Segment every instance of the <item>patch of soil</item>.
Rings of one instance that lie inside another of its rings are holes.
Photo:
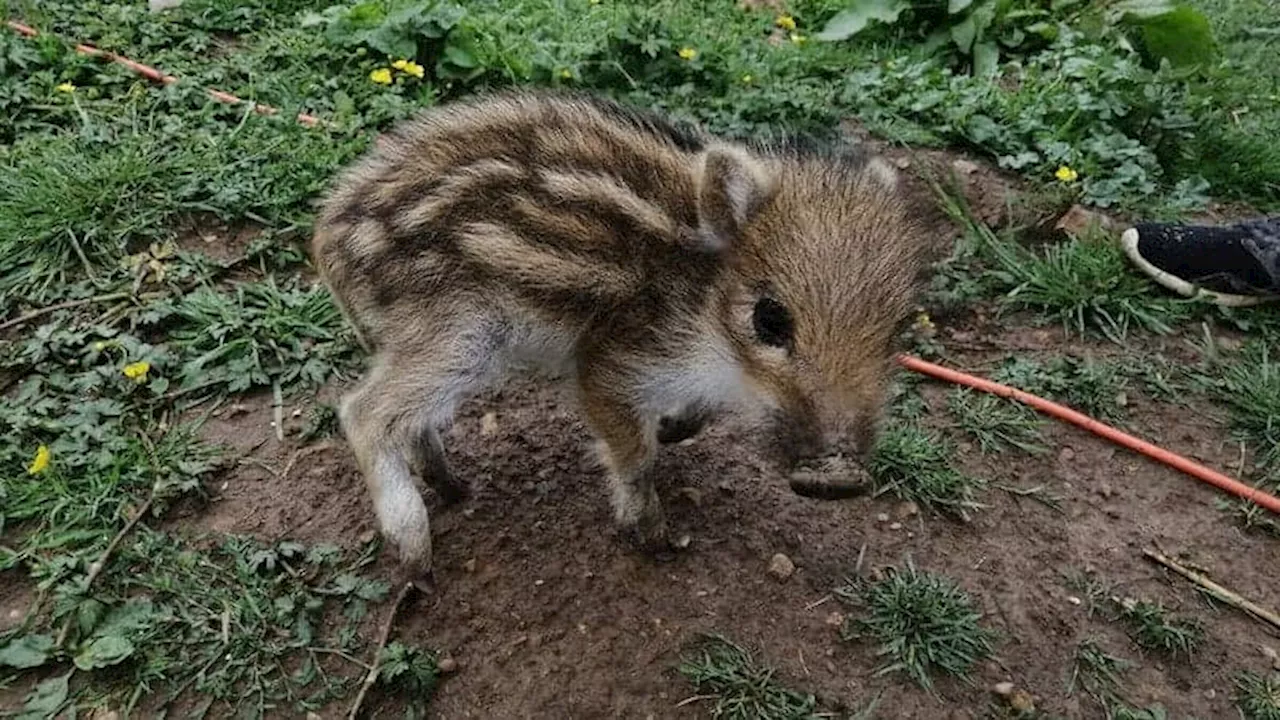
[[[452,465],[476,482],[476,496],[461,506],[443,507],[428,494],[435,537],[437,594],[417,602],[398,619],[395,637],[436,649],[460,662],[460,671],[443,682],[432,705],[431,717],[704,717],[703,701],[676,706],[696,691],[674,671],[683,651],[704,632],[720,632],[754,649],[787,685],[815,692],[831,707],[858,707],[880,693],[882,717],[978,717],[993,684],[1008,681],[1033,693],[1039,708],[1069,718],[1103,717],[1100,709],[1081,692],[1067,693],[1076,644],[1089,637],[1140,666],[1125,679],[1130,699],[1201,717],[1229,717],[1231,675],[1242,668],[1263,669],[1260,626],[1228,608],[1209,609],[1190,586],[1142,560],[1141,550],[1150,546],[1190,560],[1248,598],[1275,598],[1276,541],[1238,532],[1213,504],[1221,495],[1210,487],[1067,426],[1046,425],[1046,456],[963,454],[969,472],[1012,487],[1041,487],[1062,498],[1062,514],[1028,498],[991,488],[982,499],[987,506],[967,524],[927,515],[881,524],[875,517],[900,510],[892,498],[824,502],[797,497],[760,457],[755,433],[731,423],[709,429],[688,445],[665,449],[658,467],[659,489],[675,531],[693,535],[692,547],[669,563],[630,552],[614,535],[601,474],[587,452],[588,435],[577,418],[552,391],[519,385],[467,403],[446,440]],[[829,593],[851,572],[864,545],[867,572],[911,558],[918,567],[953,577],[979,601],[988,625],[1000,631],[999,657],[976,668],[973,686],[943,678],[934,698],[897,676],[871,678],[878,665],[873,643],[844,643],[829,620],[833,612],[848,613]],[[226,479],[221,500],[194,521],[206,529],[350,544],[374,527],[372,509],[345,444],[336,439],[298,456],[288,476],[246,463]],[[1064,576],[1086,571],[1119,595],[1152,599],[1205,620],[1209,638],[1192,663],[1142,654],[1120,627],[1090,614]],[[1238,450],[1200,413],[1136,399],[1130,408],[1137,426],[1217,467],[1234,468]],[[267,399],[213,431],[249,447],[262,440],[269,464],[281,469],[298,449],[275,442]],[[768,574],[769,559],[781,551],[799,568],[785,583]],[[930,385],[925,395],[941,418],[944,387]],[[390,713],[396,699],[374,695],[374,706]],[[498,420],[485,434],[483,416],[491,411]]]

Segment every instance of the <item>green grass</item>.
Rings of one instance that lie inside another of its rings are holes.
[[[1118,697],[1122,673],[1132,666],[1131,662],[1109,653],[1093,639],[1086,639],[1077,646],[1070,680],[1068,684],[1068,693],[1072,693],[1078,686],[1105,708],[1114,703]]]
[[[1244,720],[1280,720],[1280,674],[1273,673],[1264,675],[1251,672],[1243,672],[1236,677],[1236,703]]]
[[[991,376],[992,380],[1062,403],[1078,411],[1108,422],[1122,421],[1126,416],[1128,379],[1119,366],[1107,361],[1097,361],[1090,358],[1082,359],[1064,354],[1045,362],[1020,357],[1008,358]]]
[[[946,577],[918,570],[909,560],[904,569],[890,568],[884,579],[874,582],[851,580],[836,590],[836,596],[860,609],[861,616],[848,618],[841,632],[847,640],[865,638],[877,644],[876,654],[885,660],[876,674],[902,673],[922,687],[931,690],[934,686],[933,675],[940,673],[966,680],[974,664],[993,655],[995,634],[980,624],[982,616],[975,608],[972,598],[954,582]]]
[[[959,388],[948,393],[948,409],[955,419],[957,426],[975,440],[982,453],[999,453],[1016,448],[1032,454],[1042,454],[1048,451],[1041,443],[1040,429],[1043,423],[1040,417],[1032,410],[1024,405],[992,395],[963,388]]]
[[[710,695],[714,702],[706,709],[712,718],[730,720],[815,720],[821,716],[817,714],[817,699],[811,694],[805,694],[786,688],[775,680],[773,670],[758,663],[747,650],[721,636],[707,636],[694,651],[687,653],[678,667],[678,672],[696,687],[697,693]]]
[[[893,423],[882,431],[868,466],[877,487],[876,493],[890,493],[904,500],[914,501],[924,508],[929,508],[963,518],[971,511],[981,508],[975,497],[985,483],[981,479],[970,476],[955,468],[953,462],[953,449],[941,435],[914,423]]]
[[[1196,651],[1204,638],[1203,624],[1198,619],[1175,616],[1160,604],[1142,600],[1126,600],[1119,605],[1120,618],[1128,625],[1130,636],[1136,644],[1147,650],[1159,652],[1174,656],[1181,655],[1188,658]]]
[[[1000,295],[1002,304],[1013,309],[1031,310],[1058,321],[1067,330],[1081,336],[1094,331],[1121,344],[1134,327],[1163,335],[1171,332],[1174,325],[1188,318],[1193,306],[1190,302],[1167,297],[1150,281],[1133,269],[1115,239],[1095,229],[1080,236],[1046,245],[1036,251],[1023,247],[1008,232],[1003,238],[974,216],[960,195],[942,193],[941,200],[943,208],[954,222],[964,228],[973,253],[983,261],[981,288]]]

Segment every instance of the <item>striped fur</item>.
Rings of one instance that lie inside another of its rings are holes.
[[[426,509],[408,477],[417,471],[447,498],[463,497],[468,487],[447,469],[439,434],[463,398],[525,367],[565,378],[577,391],[610,478],[614,511],[620,526],[644,548],[666,548],[666,526],[647,471],[658,445],[692,435],[707,420],[726,410],[755,408],[774,418],[781,458],[789,464],[838,450],[866,450],[872,438],[895,336],[912,307],[926,253],[926,232],[905,202],[889,165],[856,154],[742,146],[597,97],[517,91],[434,108],[399,128],[338,178],[323,204],[311,251],[322,276],[374,359],[370,374],[342,401],[341,422],[371,491],[382,529],[397,544],[403,561],[422,571],[430,567],[431,548]],[[761,341],[757,304],[765,295],[785,307],[791,319],[782,347]]]

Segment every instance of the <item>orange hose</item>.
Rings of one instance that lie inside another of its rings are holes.
[[[898,362],[907,369],[952,383],[962,385],[1024,403],[1040,411],[1083,428],[1111,441],[1154,459],[1258,505],[1280,515],[1280,499],[1259,489],[1251,487],[1186,458],[1135,437],[1069,408],[1017,389],[950,369],[907,355],[898,355]]]
[[[95,57],[102,57],[128,68],[152,81],[167,85],[178,81],[177,77],[166,74],[155,68],[89,45],[78,43],[73,46],[78,53]],[[207,88],[206,92],[215,99],[228,104],[237,104],[250,102],[255,112],[264,115],[276,115],[280,110],[271,106],[243,100],[234,95],[219,90]],[[7,26],[25,37],[36,37],[40,33],[32,27],[11,20],[6,22]],[[309,127],[320,123],[319,118],[300,112],[297,117],[297,121]]]

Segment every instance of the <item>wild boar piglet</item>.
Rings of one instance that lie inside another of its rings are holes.
[[[416,472],[448,502],[466,497],[469,483],[449,469],[441,438],[462,399],[523,369],[560,379],[573,389],[606,471],[615,519],[625,535],[644,549],[664,552],[672,546],[650,470],[658,446],[692,437],[706,422],[727,411],[747,412],[769,431],[780,466],[792,472],[866,454],[872,444],[897,336],[911,316],[927,254],[927,232],[889,164],[856,151],[809,150],[797,144],[754,146],[722,140],[706,132],[591,95],[525,91],[494,94],[436,107],[398,128],[340,175],[324,200],[311,247],[316,266],[372,359],[370,371],[341,401],[340,422],[369,489],[380,527],[410,571],[429,572],[432,548],[427,509],[411,478]]]

